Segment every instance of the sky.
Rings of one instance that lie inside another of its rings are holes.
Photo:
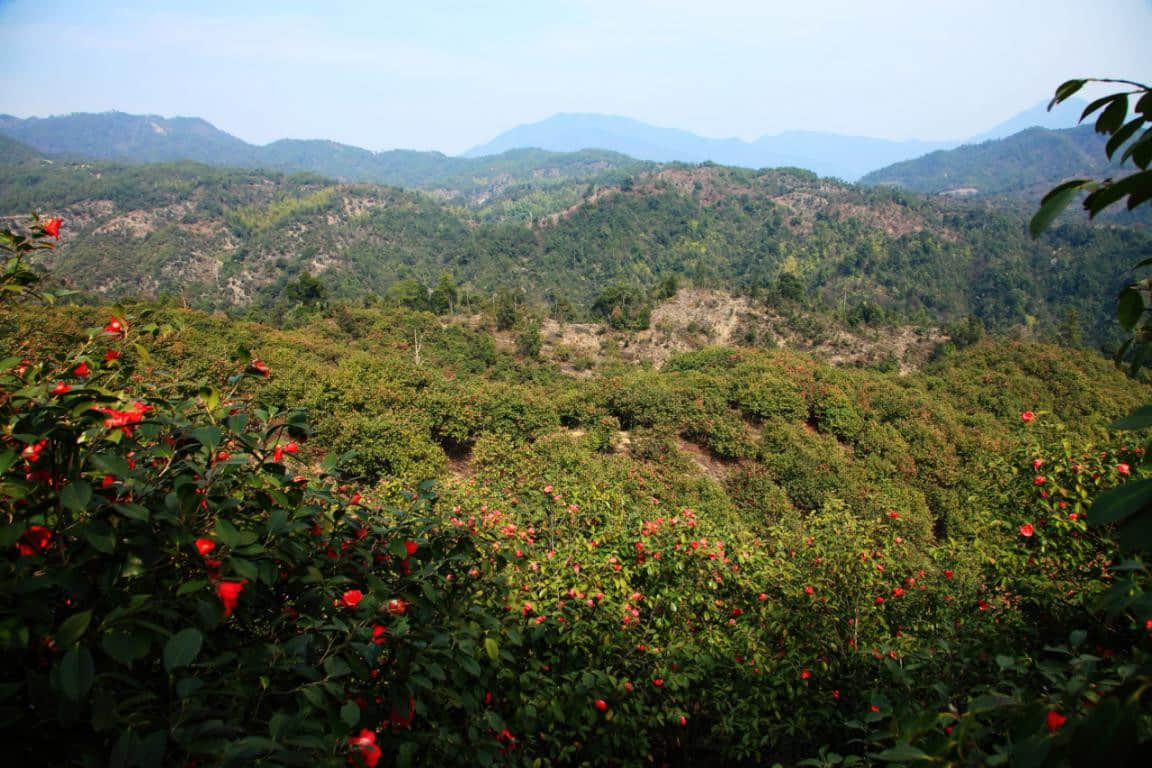
[[[361,0],[197,0],[191,3],[160,0],[0,0],[0,112],[22,117],[116,110],[129,113],[200,117],[255,145],[283,138],[325,138],[375,150],[405,148],[460,153],[510,128],[566,111],[616,114],[709,136],[752,139],[786,130],[812,130],[895,139],[947,140],[975,135],[1049,97],[1059,82],[1084,75],[1152,81],[1152,0],[663,0],[657,3],[628,0]]]

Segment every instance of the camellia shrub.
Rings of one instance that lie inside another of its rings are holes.
[[[14,764],[107,766],[712,765],[952,762],[958,764],[1069,762],[1104,741],[1123,765],[1149,738],[1146,619],[1122,599],[1110,623],[1099,621],[1099,606],[1142,564],[1125,561],[1105,533],[1083,523],[1095,494],[1139,474],[1134,447],[1081,448],[1034,413],[1015,421],[1024,447],[989,466],[988,493],[967,500],[962,517],[940,530],[920,490],[868,482],[836,436],[777,416],[760,424],[759,465],[733,449],[723,477],[736,502],[700,478],[661,485],[656,467],[631,461],[615,448],[625,416],[674,444],[681,402],[696,422],[711,412],[671,386],[648,400],[620,386],[610,413],[578,400],[556,403],[492,383],[473,401],[442,387],[432,400],[444,410],[420,431],[471,448],[469,471],[437,493],[425,483],[399,509],[376,504],[375,494],[399,492],[374,476],[394,469],[388,446],[371,445],[357,458],[354,436],[328,454],[343,415],[293,409],[290,394],[324,382],[283,382],[270,356],[200,361],[204,381],[169,375],[153,362],[181,347],[180,331],[145,313],[93,308],[88,328],[39,349],[13,347],[0,356],[0,712]],[[24,258],[60,232],[54,221],[8,238],[11,297],[27,302],[38,282]],[[707,369],[732,358],[708,352],[685,365],[704,403],[721,399],[722,380]],[[397,392],[365,375],[345,403]],[[938,439],[895,421],[877,440]],[[948,479],[950,456],[915,468],[934,481]],[[733,420],[730,432],[700,429],[701,439],[744,441]],[[450,419],[455,403],[477,410]],[[668,453],[651,434],[653,456]]]

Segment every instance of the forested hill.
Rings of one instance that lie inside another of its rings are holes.
[[[447,279],[465,305],[493,307],[497,296],[569,319],[604,317],[623,306],[625,325],[645,323],[646,309],[677,282],[735,293],[778,307],[802,308],[853,323],[912,322],[933,327],[972,326],[971,315],[990,331],[1104,343],[1114,331],[1110,310],[1128,264],[1152,253],[1152,239],[1141,229],[1087,222],[1073,214],[1037,242],[1025,232],[1030,207],[921,197],[898,190],[859,188],[795,170],[750,171],[709,165],[656,167],[618,180],[610,173],[592,183],[539,181],[491,189],[479,198],[458,197],[445,203],[430,195],[387,187],[336,183],[319,177],[218,169],[195,165],[120,166],[85,163],[42,162],[0,171],[0,214],[13,217],[34,210],[65,217],[64,239],[50,266],[77,286],[106,296],[178,294],[192,304],[209,307],[269,307],[298,299],[313,275],[329,297],[389,296],[410,306],[426,306],[433,288]]]
[[[536,149],[520,149],[484,158],[456,158],[441,153],[400,150],[377,152],[325,140],[284,139],[262,146],[249,144],[198,118],[171,118],[110,112],[22,119],[0,114],[0,133],[50,156],[131,163],[196,162],[214,166],[314,173],[339,180],[393,185],[414,188],[480,191],[489,186],[529,178],[585,179],[615,168],[634,170],[647,165],[613,152],[597,150],[558,154]]]
[[[1104,149],[1107,138],[1096,133],[1090,124],[1073,128],[1057,130],[1030,128],[1009,137],[947,150],[936,151],[918,158],[897,163],[865,175],[861,180],[862,184],[895,186],[920,193],[965,196],[1011,195],[1033,202],[1038,201],[1048,189],[1063,180],[1073,177],[1097,177],[1116,169],[1108,164]]]

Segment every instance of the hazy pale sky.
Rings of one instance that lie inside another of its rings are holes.
[[[279,138],[327,138],[375,150],[401,147],[458,153],[513,126],[561,112],[608,112],[711,136],[751,139],[790,128],[893,138],[949,139],[974,135],[1046,98],[1066,78],[1088,75],[1152,80],[1152,0],[670,0],[648,3],[629,0],[403,0],[247,0],[179,2],[162,0],[60,0],[0,0],[0,111],[22,117],[110,110],[203,117],[225,131],[258,145]]]

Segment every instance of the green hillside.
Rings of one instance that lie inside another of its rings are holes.
[[[597,150],[563,153],[521,148],[483,158],[458,158],[431,151],[398,150],[375,152],[331,141],[284,139],[262,146],[249,144],[197,118],[166,118],[111,112],[22,119],[0,114],[0,133],[54,157],[137,164],[194,162],[212,166],[319,174],[330,179],[436,190],[442,193],[483,198],[514,184],[537,185],[576,180],[588,181],[614,169],[627,173],[650,165],[614,152]]]
[[[671,281],[741,294],[771,306],[808,308],[851,322],[912,322],[942,328],[977,318],[988,330],[1102,344],[1113,338],[1108,308],[1124,277],[1124,265],[1148,252],[1151,240],[1142,229],[1088,224],[1069,214],[1067,223],[1035,242],[1026,236],[1026,208],[927,198],[893,190],[860,188],[789,170],[751,171],[709,165],[656,167],[624,176],[612,166],[569,158],[593,182],[524,171],[522,181],[461,177],[459,190],[433,196],[386,187],[342,184],[311,176],[207,168],[202,166],[123,166],[60,163],[13,169],[0,176],[0,213],[47,210],[66,219],[65,239],[48,264],[78,287],[107,296],[176,294],[199,306],[222,308],[272,307],[305,272],[319,280],[330,297],[356,299],[391,295],[415,307],[448,273],[467,312],[489,306],[498,294],[557,317],[593,319],[617,300],[648,306]],[[531,153],[517,161],[523,169],[535,167]]]
[[[1034,204],[1051,187],[1063,180],[1074,177],[1096,177],[1107,174],[1111,169],[1104,152],[1106,137],[1097,134],[1091,124],[1059,130],[1031,128],[1006,138],[935,152],[874,171],[861,178],[860,184],[892,186],[925,194],[946,194],[958,196],[981,196],[1008,195],[1023,198]]]

